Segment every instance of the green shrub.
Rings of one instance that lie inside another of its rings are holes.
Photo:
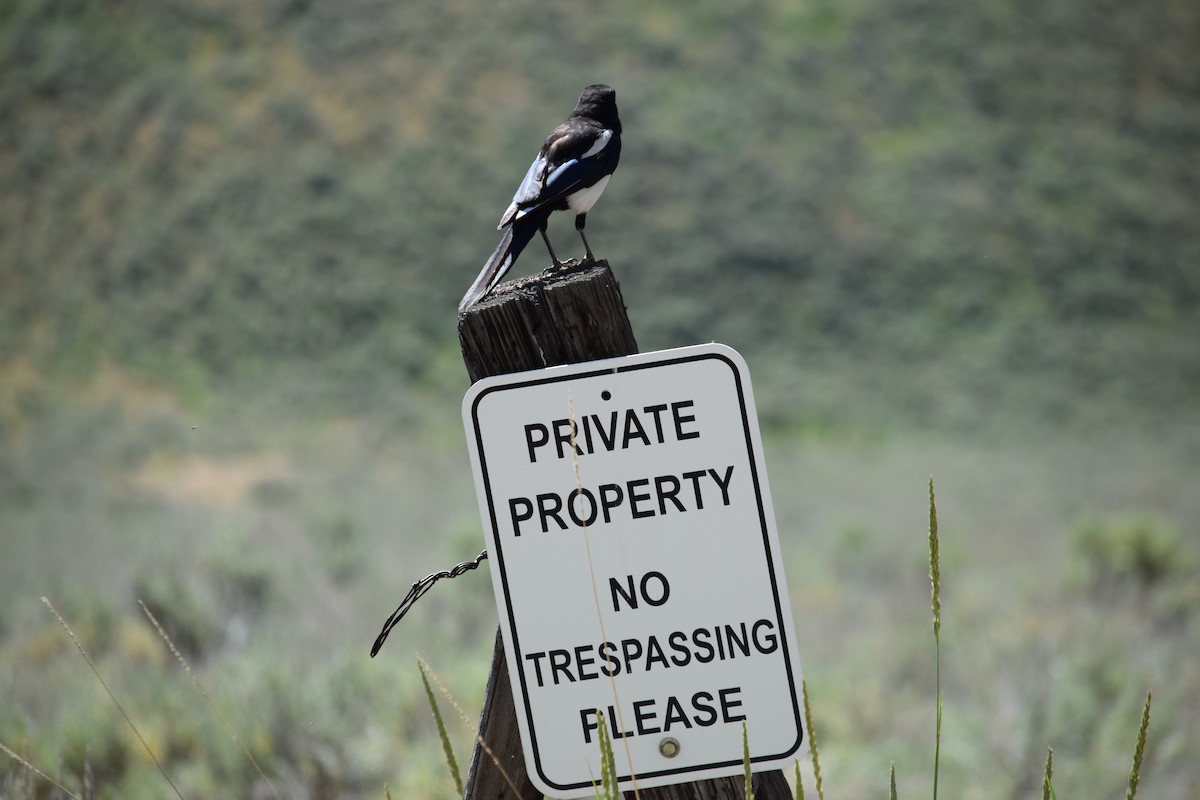
[[[1089,519],[1080,524],[1075,534],[1075,546],[1082,560],[1086,583],[1093,592],[1103,595],[1130,589],[1142,596],[1172,580],[1189,569],[1187,554],[1178,533],[1160,520],[1148,515],[1127,514],[1113,517]]]

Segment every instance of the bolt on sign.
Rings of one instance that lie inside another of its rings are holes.
[[[755,772],[788,765],[802,747],[801,673],[749,376],[742,356],[724,345],[710,344],[487,378],[476,383],[464,398],[463,411],[526,762],[534,786],[552,797],[590,797],[600,776],[600,717],[606,721],[622,789],[645,788],[742,773],[744,724]]]

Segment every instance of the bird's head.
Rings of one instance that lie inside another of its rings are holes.
[[[616,93],[612,87],[604,84],[594,84],[586,87],[582,92],[574,110],[571,116],[583,116],[596,120],[606,127],[613,130],[617,133],[621,133],[621,127],[616,104]]]

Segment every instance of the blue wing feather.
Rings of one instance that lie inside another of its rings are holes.
[[[588,188],[611,172],[620,150],[619,138],[611,145],[612,131],[604,129],[583,146],[579,146],[574,150],[581,155],[554,165],[550,157],[554,149],[546,145],[530,166],[498,226],[501,229],[516,219],[538,210],[547,209],[552,210],[566,208],[567,198],[577,190]]]
[[[540,154],[531,164],[528,171],[513,197],[513,203],[520,206],[535,200],[542,190],[542,179],[548,166],[544,155]]]

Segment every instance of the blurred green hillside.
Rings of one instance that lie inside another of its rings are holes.
[[[365,656],[380,624],[413,580],[477,554],[481,541],[457,408],[467,384],[456,341],[455,305],[499,239],[494,225],[547,131],[567,115],[583,85],[603,80],[616,88],[625,131],[622,165],[588,222],[589,241],[616,271],[643,351],[720,340],[746,356],[754,381],[827,786],[848,799],[880,791],[895,760],[903,797],[929,789],[933,716],[925,480],[937,475],[943,539],[943,786],[965,800],[1035,796],[1046,748],[1053,745],[1060,797],[1120,797],[1145,689],[1156,697],[1142,792],[1169,800],[1200,794],[1200,593],[1200,5],[1191,0],[986,0],[770,0],[564,4],[515,0],[5,0],[0,3],[0,740],[78,792],[92,773],[99,798],[163,796],[166,785],[37,598],[51,596],[188,797],[272,796],[146,624],[138,598],[162,620],[285,798],[401,798],[452,796],[412,655],[426,655],[472,718],[478,713],[496,621],[483,570],[430,593],[373,662]],[[48,798],[49,785],[0,755],[0,798]],[[582,256],[568,220],[551,221],[561,256]],[[549,260],[535,242],[510,277],[543,269]]]
[[[301,395],[343,408],[392,406],[398,389],[462,387],[454,368],[454,304],[495,243],[494,224],[545,132],[565,115],[582,85],[599,79],[615,84],[627,129],[623,166],[592,222],[598,247],[618,271],[644,349],[719,339],[750,352],[770,420],[838,425],[877,417],[942,426],[1012,407],[1056,423],[1075,417],[1157,416],[1200,404],[1200,9],[1188,2],[884,2],[619,3],[606,10],[534,3],[408,2],[37,2],[13,0],[0,13],[0,338],[4,365],[22,362],[57,380],[112,361],[199,397],[233,385],[256,393],[303,373]],[[546,257],[533,247],[517,269],[541,269]],[[554,229],[567,248],[569,224]]]

